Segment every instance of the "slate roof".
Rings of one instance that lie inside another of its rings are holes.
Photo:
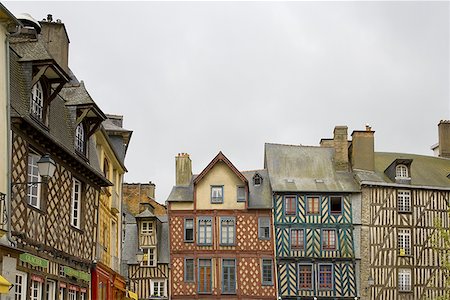
[[[450,173],[450,159],[437,157],[412,154],[398,153],[376,152],[375,155],[375,172],[361,171],[355,171],[356,177],[360,182],[389,183],[394,183],[384,172],[391,163],[397,159],[412,159],[410,174],[411,180],[410,186],[418,186],[442,188],[446,188],[450,189],[450,180],[448,176]]]
[[[37,39],[25,37],[17,37],[10,37],[10,44],[13,49],[20,57],[19,61],[34,61],[49,60],[53,60],[53,58],[47,50],[42,39]]]
[[[144,218],[155,217],[155,216],[147,207],[145,210],[135,216],[135,218]]]
[[[197,175],[194,175],[189,186],[174,186],[171,191],[171,192],[168,197],[167,201],[172,202],[192,202],[194,198],[193,199],[194,187],[194,181]]]
[[[71,85],[67,85],[63,87],[59,94],[66,101],[66,105],[76,105],[91,104],[95,104],[95,103],[90,95],[86,89],[83,81],[81,80],[79,84]]]
[[[268,171],[272,190],[275,192],[294,192],[298,191],[311,192],[359,192],[359,187],[351,172],[336,171],[333,163],[334,149],[332,148],[290,145],[275,144],[265,143],[265,167]]]
[[[262,208],[272,208],[272,195],[270,187],[269,175],[266,169],[261,169],[263,170],[245,171],[241,172],[247,179],[249,186],[248,208],[255,208],[253,209]],[[257,186],[253,185],[253,178],[255,174],[259,174],[263,180],[261,185]]]

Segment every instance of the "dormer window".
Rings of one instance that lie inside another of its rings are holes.
[[[75,138],[75,150],[83,154],[85,154],[85,131],[82,123],[81,123],[76,127]]]
[[[403,164],[400,164],[396,166],[396,178],[409,178],[408,171],[408,170],[407,166]]]
[[[254,186],[259,186],[261,185],[263,180],[261,176],[257,173],[253,176],[253,182]]]
[[[42,86],[42,85],[39,81],[32,87],[31,98],[31,102],[30,111],[32,115],[41,121],[45,120],[44,119],[44,92]]]

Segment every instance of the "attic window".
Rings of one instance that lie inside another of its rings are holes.
[[[42,86],[42,85],[39,81],[32,87],[31,96],[31,104],[30,111],[33,116],[37,118],[41,121],[43,121],[44,117],[44,94]]]
[[[253,178],[253,182],[254,186],[259,186],[261,185],[263,180],[261,176],[257,173],[256,173]]]
[[[75,137],[75,149],[79,152],[83,154],[85,153],[85,131],[83,126],[81,122],[76,128]]]
[[[409,178],[408,171],[408,170],[407,166],[403,164],[400,164],[396,166],[396,178]]]

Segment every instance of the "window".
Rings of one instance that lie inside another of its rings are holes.
[[[157,297],[161,297],[165,296],[165,284],[164,280],[152,280],[152,282],[151,282],[153,286],[152,291],[152,295]]]
[[[398,229],[398,241],[399,253],[401,256],[406,255],[410,255],[411,253],[411,242],[410,229]]]
[[[48,280],[47,278],[46,289],[46,300],[55,300],[56,284],[56,282],[52,280]]]
[[[245,188],[244,186],[238,186],[237,189],[237,201],[240,202],[244,202],[246,201]]]
[[[30,111],[32,115],[42,121],[43,121],[44,115],[44,94],[42,86],[42,85],[39,81],[32,87],[31,96],[31,104]]]
[[[333,271],[332,269],[333,265],[329,264],[319,264],[319,289],[332,289],[333,287]]]
[[[305,245],[304,242],[305,237],[304,234],[304,229],[291,229],[290,236],[290,241],[291,249],[294,250],[304,250]]]
[[[256,173],[253,178],[253,182],[254,186],[259,186],[261,185],[263,180],[261,176],[257,173]]]
[[[31,284],[30,299],[33,300],[39,300],[41,299],[42,291],[42,282],[40,281],[35,280],[31,280]]]
[[[396,166],[396,177],[399,178],[409,178],[408,173],[408,169],[406,165],[400,164]]]
[[[66,290],[65,285],[63,286],[62,287],[60,282],[59,298],[59,300],[61,300],[65,299]],[[103,299],[101,298],[99,297],[99,299]],[[100,290],[99,291],[100,293]]]
[[[262,285],[273,285],[272,263],[272,259],[262,259]]]
[[[185,260],[184,277],[184,281],[187,282],[194,282],[194,259],[190,258],[186,258]]]
[[[211,293],[212,289],[212,284],[211,259],[199,259],[198,284],[198,292],[201,293]]]
[[[184,226],[184,238],[185,242],[193,242],[194,240],[194,220],[191,218],[187,218],[189,219],[185,219]]]
[[[41,157],[35,153],[31,150],[29,150],[28,159],[28,183],[27,200],[28,204],[39,209],[40,207],[41,190],[40,189],[41,185],[35,183],[41,181],[41,177],[39,174],[37,163]]]
[[[412,291],[411,290],[411,270],[409,269],[399,269],[398,281],[399,291],[406,292]]]
[[[235,263],[236,265],[235,259],[223,259],[222,262],[222,292],[226,294],[235,294],[236,292],[236,272]]]
[[[86,293],[84,292],[80,292],[80,300],[86,300]]]
[[[300,264],[298,273],[299,272],[298,276],[299,280],[299,289],[305,289],[309,290],[312,289],[312,282],[313,274],[312,265],[308,264]]]
[[[103,167],[103,173],[105,177],[105,178],[109,180],[109,163],[107,159],[105,157]]]
[[[342,197],[340,196],[330,196],[330,208],[331,214],[341,214],[342,212]]]
[[[210,217],[200,217],[198,221],[198,244],[203,245],[211,245],[212,243],[212,218]]]
[[[223,203],[223,186],[211,186],[211,203]]]
[[[26,298],[27,283],[26,274],[21,272],[19,272],[17,271],[15,276],[14,293],[14,300],[25,300]]]
[[[85,153],[85,134],[84,127],[82,123],[81,123],[76,127],[75,136],[75,150],[83,154]]]
[[[234,244],[235,234],[235,218],[231,217],[221,217],[220,220],[221,232],[221,236],[220,243],[223,245],[232,245]]]
[[[149,221],[142,221],[141,226],[141,234],[145,235],[149,235],[153,234],[153,222]]]
[[[411,212],[411,195],[409,190],[398,190],[397,193],[398,211],[401,212]]]
[[[69,286],[68,297],[68,299],[71,300],[76,300],[76,291],[71,289],[70,288]]]
[[[154,248],[144,248],[143,251],[144,251],[144,255],[143,260],[141,264],[143,266],[149,266],[151,267],[156,266],[156,249]]]
[[[80,228],[81,206],[81,199],[82,185],[80,181],[74,178],[73,179],[72,199],[71,216],[71,225],[77,228]]]
[[[322,249],[325,250],[336,250],[336,230],[334,229],[322,229]]]
[[[320,212],[319,204],[320,200],[319,196],[308,196],[307,199],[307,213],[310,214],[319,214]]]
[[[270,239],[270,217],[259,217],[258,220],[258,235],[259,239],[266,240]]]
[[[285,196],[285,215],[295,215],[296,213],[296,196]]]

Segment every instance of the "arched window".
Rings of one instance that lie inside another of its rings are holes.
[[[75,138],[75,149],[79,152],[84,154],[85,152],[85,133],[83,125],[81,123],[76,127]]]
[[[254,186],[258,186],[261,185],[263,180],[261,176],[257,173],[253,176],[253,182]]]
[[[406,165],[400,164],[396,166],[396,177],[401,178],[408,178],[408,169]]]
[[[42,86],[40,82],[38,82],[32,87],[31,98],[31,105],[30,110],[32,114],[40,120],[43,120],[44,102],[44,95]]]

